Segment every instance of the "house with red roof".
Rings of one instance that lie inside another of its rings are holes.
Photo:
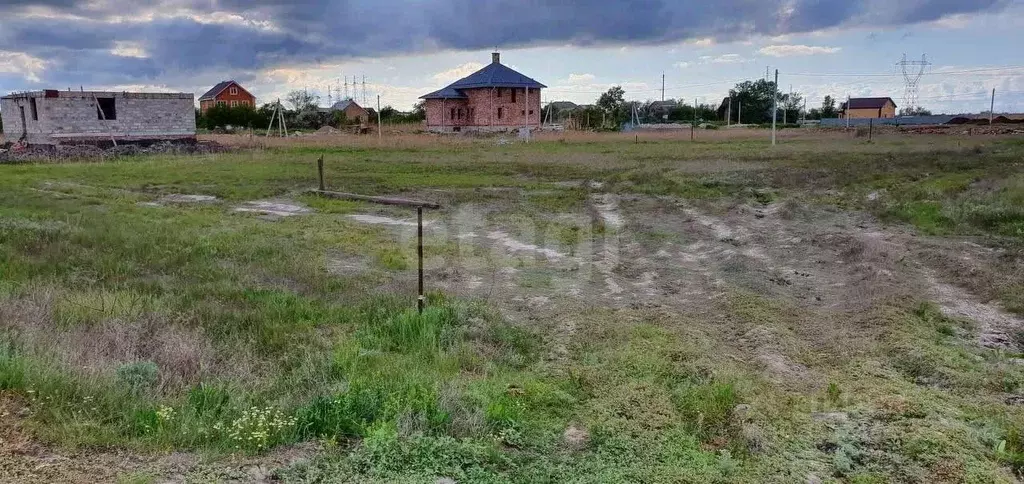
[[[246,106],[256,108],[256,98],[235,81],[230,80],[228,81],[223,81],[219,83],[199,98],[200,108],[201,113],[205,114],[210,108],[218,105],[232,107]]]
[[[425,101],[426,125],[428,130],[439,132],[485,131],[507,131],[525,127],[541,128],[541,90],[546,86],[502,64],[499,53],[493,53],[491,64],[466,77],[443,88],[420,97]]]

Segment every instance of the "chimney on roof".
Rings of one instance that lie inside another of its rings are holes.
[[[500,53],[498,52],[493,52],[492,55],[492,63],[498,64],[499,62],[500,64]]]

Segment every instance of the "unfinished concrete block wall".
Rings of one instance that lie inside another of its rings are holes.
[[[42,124],[39,120],[41,113],[41,107],[40,100],[27,97],[7,97],[0,99],[0,117],[3,123],[4,136],[7,141],[17,141],[23,138],[37,137],[42,134]],[[35,116],[33,116],[33,101],[35,105]]]
[[[114,139],[130,140],[139,139],[175,139],[195,137],[194,94],[182,93],[137,93],[44,91],[12,96],[3,98],[4,121],[6,126],[9,109],[14,120],[14,124],[20,126],[20,111],[23,106],[26,112],[26,141],[31,144],[55,144]],[[104,116],[100,116],[97,101],[113,105]],[[21,133],[5,129],[8,138],[20,138]],[[32,119],[30,105],[36,103],[37,120]]]

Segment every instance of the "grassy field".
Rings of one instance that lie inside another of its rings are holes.
[[[528,144],[498,144],[492,139],[445,141],[409,135],[394,143],[293,141],[256,150],[197,157],[144,157],[110,161],[0,166],[0,401],[7,438],[0,443],[0,480],[122,482],[283,480],[289,482],[644,482],[1014,482],[1024,469],[1024,143],[1018,138],[883,135],[871,143],[845,135],[793,133],[774,150],[761,139],[729,135],[691,143],[669,135],[552,137]],[[344,191],[434,200],[444,208],[426,213],[428,309],[416,314],[414,211],[323,199],[303,193],[315,185],[315,158],[325,156],[328,186]]]

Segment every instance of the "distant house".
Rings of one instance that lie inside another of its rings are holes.
[[[350,99],[344,99],[346,100],[339,101],[329,108],[329,111],[334,112],[338,111],[343,112],[347,120],[358,120],[360,125],[366,125],[369,120],[369,112],[365,109],[361,107],[354,101]]]
[[[664,101],[653,101],[648,106],[648,111],[651,116],[658,120],[667,120],[673,109],[679,107],[679,104],[673,100],[666,100]]]
[[[883,118],[895,118],[897,105],[890,97],[879,97],[877,98],[852,98],[849,102],[849,110],[846,103],[842,103],[840,107],[840,118],[845,119],[848,115],[850,119]]]
[[[500,63],[500,53],[493,53],[491,64],[464,78],[437,91],[421,96],[425,103],[427,129],[442,132],[477,131],[505,131],[523,127],[539,128],[541,124],[541,90],[546,86]]]
[[[544,117],[543,122],[548,123],[554,123],[561,122],[568,118],[571,114],[579,109],[579,106],[575,103],[568,101],[556,101],[548,103],[543,112]]]
[[[236,107],[243,106],[256,107],[256,98],[235,81],[224,81],[219,83],[199,98],[200,106],[200,111],[205,114],[211,107],[220,106]]]

